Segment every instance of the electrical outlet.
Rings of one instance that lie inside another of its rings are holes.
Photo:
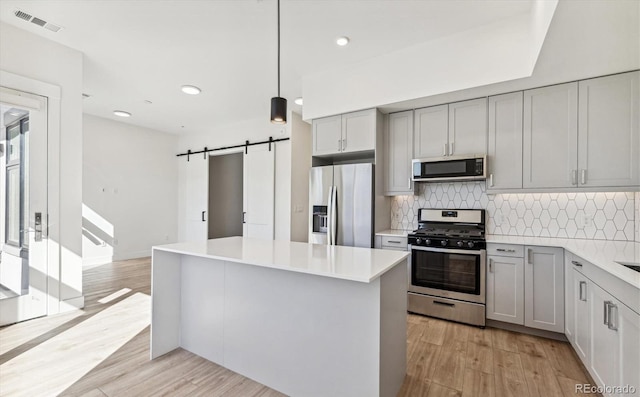
[[[582,220],[583,227],[591,227],[593,223],[593,215],[591,214],[585,214],[587,213],[583,214],[583,222]]]

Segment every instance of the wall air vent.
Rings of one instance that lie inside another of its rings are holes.
[[[15,10],[14,13],[15,16],[25,21],[30,22],[41,27],[43,27],[53,32],[57,32],[63,29],[59,26],[51,23],[20,10]]]

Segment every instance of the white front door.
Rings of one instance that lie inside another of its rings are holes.
[[[179,237],[180,241],[203,241],[207,240],[208,234],[207,212],[208,206],[208,160],[203,154],[190,155],[188,161],[185,157],[181,157],[179,166],[180,178],[184,183],[179,192],[180,196],[180,217],[181,221],[179,233]]]
[[[47,98],[6,88],[0,86],[0,165],[0,272],[0,325],[8,324],[47,315],[47,241],[48,237],[47,184]]]
[[[243,171],[244,175],[243,179],[244,187],[243,201],[244,213],[243,236],[267,239],[274,239],[275,169],[275,145],[268,145],[264,144],[249,147],[247,152],[244,156]]]

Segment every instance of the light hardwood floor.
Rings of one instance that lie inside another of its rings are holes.
[[[509,396],[573,396],[576,383],[589,383],[589,378],[574,354],[569,344],[492,328],[483,329],[416,315],[408,315],[407,375],[399,396]],[[282,396],[278,392],[181,349],[176,350],[156,360],[149,361],[149,327],[147,326],[98,364],[89,368],[76,379],[69,379],[60,396]],[[69,346],[57,346],[53,341],[108,309],[117,310],[128,298],[150,293],[150,260],[146,258],[112,263],[84,271],[85,310],[33,320],[0,329],[0,395],[27,395],[19,392],[3,392],[3,388],[10,380],[3,368],[35,349],[40,349],[48,343],[47,349],[63,350]],[[31,388],[29,395],[52,395],[48,389],[44,388],[35,392]],[[119,291],[121,295],[105,303],[104,298]],[[47,379],[39,378],[37,384],[47,385]],[[88,340],[95,339],[96,334],[85,335]],[[38,363],[35,359],[33,364],[35,372]],[[61,360],[60,366],[64,367],[66,360]],[[21,370],[31,371],[28,366]]]

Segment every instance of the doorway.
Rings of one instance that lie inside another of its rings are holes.
[[[209,166],[208,222],[208,239],[236,236],[243,236],[243,152],[213,156],[209,156]]]
[[[6,88],[0,86],[0,301],[0,325],[8,324],[46,315],[47,309],[47,170],[47,98]]]

